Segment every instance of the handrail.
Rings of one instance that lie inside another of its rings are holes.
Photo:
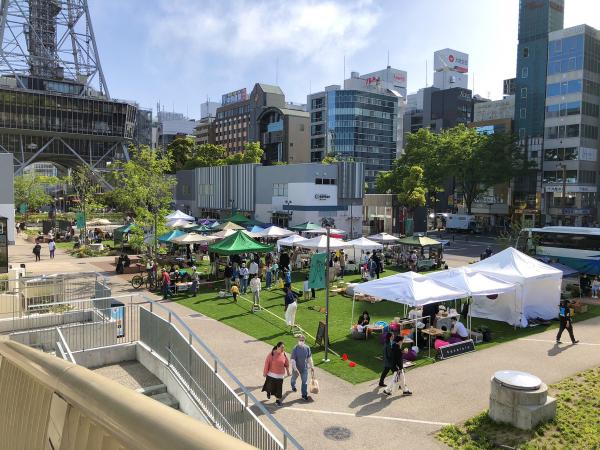
[[[63,349],[66,353],[70,362],[76,365],[76,361],[66,340],[60,328],[61,327],[56,327],[56,330],[59,336],[60,340],[60,342],[62,342],[61,346],[63,346]]]
[[[92,420],[104,428],[129,449],[150,450],[163,450],[167,448],[187,450],[217,450],[250,449],[254,448],[247,444],[149,398],[102,376],[81,367],[13,341],[0,342],[0,356],[30,376],[37,382],[56,393],[68,403],[78,408]]]
[[[293,444],[298,450],[303,448],[296,440],[273,416],[265,407],[263,403],[256,398],[246,387],[227,367],[218,357],[191,329],[177,314],[159,303],[140,294],[150,305],[151,310],[155,306],[167,313],[170,318],[175,318],[185,330],[211,357],[214,361],[215,366],[214,369],[216,374],[218,367],[226,373],[246,397],[247,399],[251,399],[263,415],[268,418],[271,422],[284,436],[284,442]],[[287,448],[286,444],[283,448]]]

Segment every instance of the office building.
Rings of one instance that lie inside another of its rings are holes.
[[[158,147],[164,150],[177,138],[180,137],[192,136],[197,125],[197,121],[183,116],[183,118],[172,118],[175,117],[179,117],[179,113],[170,113],[170,115],[162,115],[168,118],[159,122],[158,133]]]
[[[388,67],[382,71],[360,76],[357,72],[352,72],[351,77],[345,81],[343,90],[339,85],[327,86],[324,91],[309,95],[307,103],[310,111],[311,129],[310,145],[311,149],[311,161],[321,161],[324,157],[333,155],[342,160],[351,160],[365,163],[365,180],[368,190],[374,190],[377,173],[391,169],[392,163],[396,156],[398,108],[406,92],[406,72]]]
[[[588,226],[598,221],[598,161],[600,121],[600,32],[586,25],[550,32],[546,95],[542,190],[543,200],[542,205],[547,224],[559,225]]]
[[[234,210],[250,215],[259,222],[272,223],[283,227],[308,221],[319,224],[324,217],[332,217],[335,222],[335,227],[347,231],[350,236],[357,236],[361,234],[364,167],[363,163],[342,162],[333,164],[314,163],[264,166],[256,164],[248,164],[200,168],[176,172],[177,182],[175,203],[177,208],[199,217],[211,217],[222,218],[230,216]]]
[[[217,109],[221,106],[221,103],[217,102],[212,102],[208,100],[205,102],[201,103],[201,115],[200,117],[201,119],[209,117],[215,118]]]
[[[434,52],[434,81],[433,86],[441,90],[456,88],[468,89],[468,54],[447,48]]]
[[[200,145],[205,144],[215,144],[216,140],[215,123],[215,118],[210,116],[202,118],[198,121],[194,133],[196,139],[196,143]]]
[[[505,97],[515,95],[516,85],[516,78],[512,78],[508,79],[503,80],[503,96]]]
[[[286,103],[284,94],[279,87],[257,82],[249,96],[245,88],[228,94],[223,95],[222,106],[217,108],[215,123],[215,143],[224,146],[230,154],[243,151],[244,143],[258,141],[265,152],[264,159],[264,164],[271,164],[279,162],[294,163],[308,162],[310,157],[309,150],[309,114],[305,112],[303,106]]]
[[[155,149],[155,142],[153,142],[153,127],[154,125],[152,113],[152,109],[142,108],[137,107],[136,124],[134,134],[134,142],[138,145],[145,145]]]

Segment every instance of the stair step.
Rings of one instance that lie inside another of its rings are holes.
[[[137,389],[136,392],[140,393],[147,396],[152,396],[158,394],[166,393],[167,389],[165,384],[159,384],[161,385],[156,385]]]
[[[174,398],[171,394],[167,393],[160,393],[162,394],[158,394],[151,396],[151,398],[164,404],[174,409],[178,410],[179,408],[179,404],[178,400]]]

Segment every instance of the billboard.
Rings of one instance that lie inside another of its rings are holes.
[[[246,88],[245,88],[225,94],[222,95],[222,106],[223,106],[239,102],[244,101],[248,99]]]
[[[434,70],[436,71],[451,70],[460,73],[468,73],[468,54],[447,48],[445,49],[434,52]]]

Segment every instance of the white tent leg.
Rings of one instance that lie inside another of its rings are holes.
[[[352,311],[351,322],[350,328],[351,330],[354,323],[354,315],[355,297],[356,293],[353,293]]]

